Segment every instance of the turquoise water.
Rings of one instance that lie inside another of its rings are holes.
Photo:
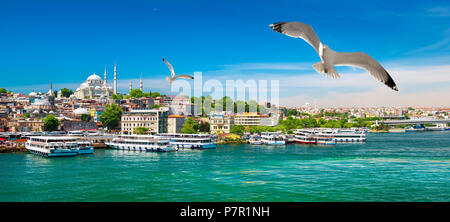
[[[122,202],[135,201],[188,201],[192,202],[201,201],[345,201],[450,201],[450,131],[444,132],[397,133],[369,134],[365,144],[340,144],[329,147],[311,146],[294,144],[278,147],[243,145],[218,145],[217,150],[185,151],[166,153],[155,153],[109,150],[96,150],[94,155],[60,158],[48,158],[22,153],[0,154],[0,201],[118,201]]]

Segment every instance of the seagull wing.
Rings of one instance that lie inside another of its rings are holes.
[[[268,25],[272,28],[272,30],[286,35],[292,37],[296,38],[300,38],[304,40],[310,44],[316,51],[318,53],[319,53],[320,41],[318,37],[311,26],[310,25],[298,22],[280,22],[272,24]]]
[[[364,69],[377,79],[382,82],[389,87],[398,92],[398,88],[392,78],[386,70],[374,59],[369,55],[365,53],[361,52],[347,53],[341,53],[333,51],[331,60],[333,64],[337,66],[352,66]]]
[[[183,75],[177,75],[173,77],[173,79],[180,78],[194,79],[194,77],[187,75],[181,74]]]
[[[166,64],[169,68],[171,72],[171,75],[172,77],[175,76],[174,70],[172,66],[168,61],[163,58],[162,59]]]

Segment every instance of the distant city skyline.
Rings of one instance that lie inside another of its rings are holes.
[[[266,1],[250,2],[230,1],[226,3],[203,1],[185,2],[97,1],[93,2],[67,1],[19,2],[7,1],[0,10],[0,18],[3,22],[0,26],[0,41],[7,43],[0,46],[0,73],[3,77],[0,87],[17,92],[26,93],[33,91],[47,92],[51,81],[54,89],[68,88],[74,90],[94,72],[102,77],[106,65],[108,73],[108,84],[112,87],[114,62],[118,64],[118,93],[127,93],[131,78],[134,88],[139,88],[139,79],[142,72],[144,91],[156,91],[170,95],[170,86],[164,78],[170,73],[160,57],[168,58],[177,73],[191,74],[202,71],[204,80],[216,79],[222,82],[229,79],[256,80],[280,80],[280,105],[292,107],[301,106],[306,102],[326,107],[379,106],[450,106],[450,64],[450,5],[445,1],[407,2],[375,1],[363,4],[355,1],[334,2],[330,1],[300,2],[292,1]],[[271,31],[268,25],[280,21],[297,21],[311,24],[323,42],[342,52],[363,51],[375,58],[387,69],[399,87],[400,92],[393,92],[363,70],[338,67],[341,79],[330,79],[316,73],[311,66],[320,60],[311,47],[302,40],[290,38]]]

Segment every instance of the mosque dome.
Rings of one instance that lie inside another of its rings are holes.
[[[51,106],[50,102],[49,101],[45,99],[39,100],[37,98],[33,104],[33,106]]]
[[[83,89],[88,88],[89,88],[89,84],[85,83],[82,83],[79,88]]]
[[[28,95],[34,97],[38,95],[36,94],[38,93],[32,92]]]
[[[74,110],[73,113],[74,115],[78,115],[87,114],[89,115],[89,111],[87,109],[83,108],[78,108]]]
[[[99,76],[94,73],[95,74],[93,74],[86,79],[88,80],[102,80],[100,76]]]

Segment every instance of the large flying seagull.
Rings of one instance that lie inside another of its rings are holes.
[[[163,58],[162,59],[166,64],[167,65],[171,72],[171,77],[166,77],[166,78],[169,82],[171,85],[172,83],[175,79],[179,78],[194,79],[194,77],[187,75],[181,74],[183,75],[175,75],[175,74],[174,70],[172,66],[168,61]]]
[[[336,78],[340,77],[334,67],[335,66],[352,66],[361,68],[367,71],[377,79],[396,91],[399,91],[395,83],[389,74],[377,61],[367,54],[362,52],[342,53],[334,51],[326,45],[322,44],[313,29],[310,25],[298,22],[278,22],[280,23],[269,24],[272,30],[286,35],[291,37],[303,39],[311,45],[319,55],[322,61],[313,65],[313,68],[319,73],[325,73],[329,77]]]

